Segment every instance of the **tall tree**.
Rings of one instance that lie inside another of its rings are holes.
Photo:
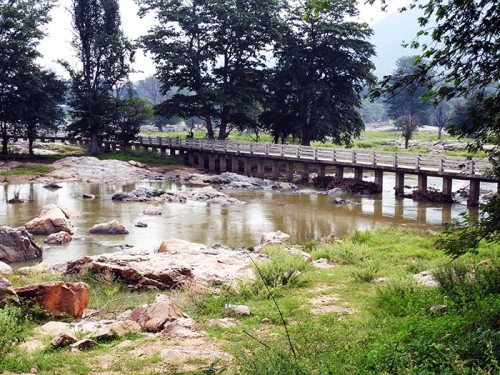
[[[70,75],[72,92],[71,103],[72,109],[71,113],[72,121],[69,128],[71,133],[88,137],[90,141],[88,152],[92,154],[100,153],[100,139],[110,132],[110,127],[116,119],[116,105],[112,90],[126,81],[131,70],[130,66],[134,56],[134,49],[131,42],[125,37],[121,28],[121,23],[118,0],[72,0],[71,13],[75,35],[72,44],[76,52],[79,66],[75,69],[67,62],[62,63]]]
[[[140,6],[140,14],[154,13],[158,22],[142,40],[143,44],[152,54],[157,65],[158,77],[162,84],[164,93],[175,87],[177,91],[157,109],[166,117],[178,116],[185,119],[198,117],[205,121],[208,138],[215,138],[215,131],[218,127],[218,139],[225,139],[233,126],[242,126],[251,121],[243,121],[253,116],[254,102],[262,96],[263,78],[262,71],[265,67],[266,57],[263,52],[273,43],[275,21],[278,10],[278,0],[206,0],[169,0],[165,1],[153,0],[135,0]]]
[[[430,102],[425,102],[423,97],[428,91],[427,87],[419,82],[413,82],[412,84],[402,85],[397,89],[386,93],[387,113],[390,119],[396,120],[396,125],[403,131],[403,135],[405,139],[405,148],[409,147],[409,141],[412,137],[414,131],[421,125],[430,123],[432,115],[432,106]],[[415,71],[419,69],[417,56],[406,56],[398,59],[396,63],[396,68],[391,78],[392,85],[398,85],[399,82],[406,81],[408,77],[413,76]],[[432,77],[426,77],[428,81]]]
[[[277,61],[273,76],[273,83],[269,85],[271,102],[268,106],[268,113],[264,118],[275,122],[269,126],[278,129],[274,137],[284,135],[283,131],[298,135],[302,145],[309,145],[312,140],[324,141],[329,137],[337,144],[350,144],[353,136],[359,135],[364,126],[362,119],[356,108],[361,106],[361,92],[364,86],[373,82],[374,78],[371,72],[374,67],[370,59],[374,54],[373,46],[367,41],[372,32],[367,25],[345,20],[357,14],[356,3],[350,0],[336,1],[334,9],[324,11],[316,17],[306,18],[302,17],[307,9],[303,4],[291,2],[287,10],[286,29],[276,55]],[[282,127],[287,121],[291,129],[287,131]],[[276,117],[281,113],[285,118]]]
[[[20,124],[20,101],[22,100],[20,87],[26,83],[25,78],[30,73],[36,59],[39,55],[37,47],[44,34],[43,26],[50,21],[49,13],[56,0],[0,0],[0,124],[2,136],[2,153],[6,154],[8,150],[8,140],[7,136],[10,130],[15,130],[16,124]]]

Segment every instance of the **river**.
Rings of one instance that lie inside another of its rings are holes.
[[[393,189],[394,177],[387,173],[384,177],[384,192],[378,195],[358,197],[344,197],[361,204],[357,205],[338,205],[333,203],[333,197],[319,193],[294,194],[272,191],[256,191],[226,190],[226,194],[248,203],[241,206],[227,206],[209,205],[200,202],[176,203],[164,203],[162,216],[145,216],[142,210],[153,204],[145,202],[115,202],[110,199],[117,191],[130,191],[142,185],[164,190],[178,190],[187,188],[171,182],[142,182],[128,185],[61,183],[62,188],[55,190],[44,189],[41,184],[2,185],[0,189],[0,224],[13,227],[22,226],[38,215],[42,206],[52,203],[68,209],[80,212],[80,217],[71,220],[76,229],[72,242],[61,246],[44,246],[43,260],[53,265],[86,256],[115,251],[126,245],[147,249],[157,248],[164,239],[177,238],[209,245],[219,243],[232,247],[248,247],[258,244],[262,233],[279,230],[290,234],[293,243],[301,243],[331,234],[341,237],[356,230],[367,230],[379,227],[413,227],[424,229],[440,230],[443,223],[468,210],[464,204],[435,204],[416,202],[410,199],[395,199]],[[94,224],[106,222],[117,218],[131,233],[117,236],[89,234],[89,230]],[[11,204],[5,202],[16,195],[30,202]],[[429,178],[429,187],[440,187],[441,180]],[[148,228],[138,228],[133,225],[139,220],[148,224]],[[96,199],[90,200],[81,198],[84,193],[96,195]],[[416,181],[407,176],[406,185],[416,186]],[[36,241],[42,245],[44,236],[36,236]],[[461,187],[454,182],[454,191]]]

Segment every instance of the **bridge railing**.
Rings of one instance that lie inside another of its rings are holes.
[[[488,161],[481,159],[467,159],[458,157],[427,155],[378,151],[339,149],[324,147],[316,147],[293,145],[226,141],[202,139],[188,139],[153,137],[139,137],[136,143],[146,146],[163,146],[184,149],[223,153],[237,155],[255,155],[277,157],[300,161],[318,161],[348,163],[354,166],[407,169],[413,171],[417,170],[445,173],[454,173],[469,176],[477,175],[485,176],[491,166]]]

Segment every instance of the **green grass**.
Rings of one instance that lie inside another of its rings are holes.
[[[45,164],[28,164],[22,165],[8,170],[0,171],[0,176],[5,176],[38,175],[42,175],[51,172],[53,168],[49,165]]]
[[[134,150],[127,150],[122,152],[114,153],[116,152],[97,155],[98,158],[102,160],[115,160],[126,161],[133,160],[145,164],[149,166],[160,166],[181,167],[184,165],[181,156],[170,156],[162,157],[159,152],[147,151],[140,149],[136,149]]]
[[[221,364],[217,371],[229,366],[228,374],[453,374],[499,373],[500,341],[498,326],[500,319],[500,257],[497,244],[481,244],[478,254],[468,254],[454,263],[435,247],[436,234],[408,229],[379,229],[369,232],[357,231],[339,243],[324,244],[309,242],[303,246],[315,258],[328,258],[333,268],[316,268],[305,263],[302,257],[283,253],[280,247],[267,248],[270,261],[257,264],[269,290],[261,279],[220,287],[216,293],[195,287],[166,292],[179,307],[198,322],[201,330],[207,331],[207,340],[219,342],[224,350],[234,357],[233,362]],[[40,373],[81,374],[106,371],[126,373],[156,373],[158,368],[175,373],[182,373],[175,365],[165,362],[154,349],[139,358],[130,354],[153,340],[143,334],[127,337],[129,344],[117,350],[113,348],[124,339],[101,343],[93,350],[68,355],[68,349],[51,350],[46,342],[45,348],[31,353],[15,349],[0,365],[0,371],[28,371],[35,367]],[[91,308],[108,310],[114,314],[102,314],[103,319],[125,310],[152,301],[159,291],[131,292],[109,274],[87,273],[83,279],[91,285]],[[250,308],[251,316],[235,318],[239,324],[230,328],[207,326],[206,321],[226,317],[225,304],[244,304]],[[415,281],[414,274],[433,269],[439,283],[439,287],[426,287]],[[192,374],[213,373],[216,368],[194,360],[189,364],[199,369]],[[113,358],[104,369],[101,359],[110,356],[111,350]],[[436,305],[446,305],[445,311],[437,312],[430,308]],[[16,285],[23,284],[22,280],[13,278]]]

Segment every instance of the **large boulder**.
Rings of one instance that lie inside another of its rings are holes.
[[[36,259],[41,257],[44,249],[36,243],[32,235],[24,228],[13,228],[5,226],[0,226],[0,261],[7,263],[19,262],[23,261]]]
[[[159,332],[163,330],[167,324],[181,318],[188,318],[188,316],[181,311],[178,307],[171,302],[167,296],[163,295],[159,295],[153,304],[140,306],[134,309],[130,315],[130,319],[138,323],[144,331],[153,332]]]
[[[123,234],[127,234],[129,233],[124,226],[124,225],[117,220],[113,220],[106,223],[97,224],[92,227],[89,232],[93,234],[111,234],[115,235]]]
[[[151,251],[131,249],[91,257],[87,257],[68,263],[66,273],[78,275],[90,269],[96,272],[110,272],[126,284],[134,288],[148,288],[169,289],[181,286],[187,283],[194,282],[209,286],[218,285],[236,280],[246,280],[255,278],[248,252],[241,250],[232,250],[219,245],[209,247],[201,244],[175,239],[163,241],[158,251]],[[252,254],[251,257],[265,257],[264,255]]]
[[[31,233],[37,235],[47,235],[63,231],[71,234],[74,232],[74,228],[68,219],[70,218],[70,214],[55,204],[50,204],[43,207],[39,216],[33,219],[25,225],[26,229]]]
[[[15,288],[16,293],[21,301],[25,300],[30,303],[35,303],[55,317],[69,315],[77,319],[82,318],[85,309],[89,303],[90,293],[90,289],[88,285],[82,282],[72,283],[66,283],[62,281],[57,281],[53,282],[49,282],[36,284]]]
[[[8,276],[13,274],[13,269],[7,264],[1,261],[0,262],[0,276]]]
[[[11,283],[6,279],[0,276],[0,307],[2,307],[8,303],[13,303],[17,305],[19,305],[19,300],[15,290]]]

